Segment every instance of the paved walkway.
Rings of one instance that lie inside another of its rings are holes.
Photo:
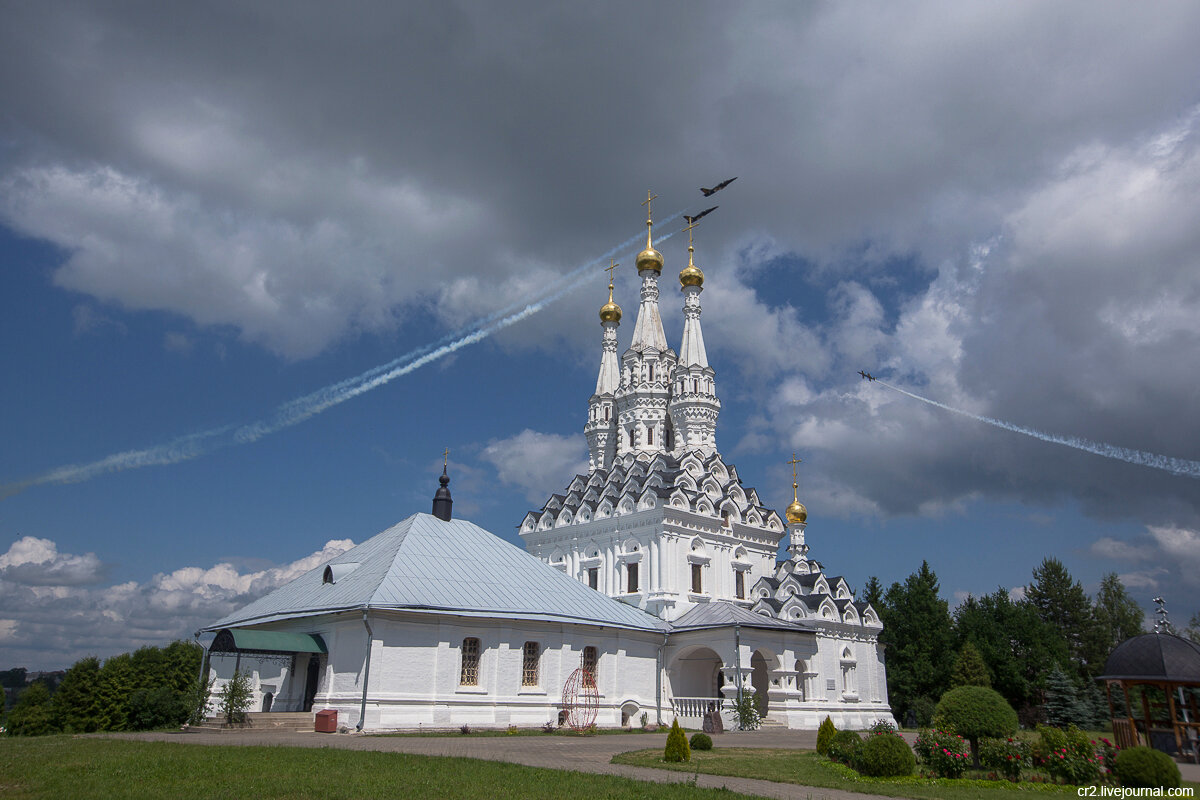
[[[197,729],[186,732],[158,732],[103,735],[116,738],[210,745],[304,747],[395,752],[501,761],[537,767],[619,776],[661,783],[679,783],[693,780],[694,773],[608,763],[619,752],[665,747],[666,733],[600,735],[589,737],[547,736],[479,737],[474,736],[394,737],[255,730],[218,731]],[[797,800],[883,800],[879,796],[755,779],[698,774],[697,786],[728,789],[742,794]],[[770,729],[751,732],[730,732],[714,737],[718,747],[739,747],[815,749],[816,732]],[[1200,765],[1179,764],[1183,780],[1200,783]]]
[[[517,763],[530,766],[620,776],[645,781],[674,784],[691,781],[696,774],[608,763],[615,754],[635,750],[665,747],[666,734],[608,734],[589,737],[547,736],[480,737],[468,736],[418,737],[392,737],[253,730],[221,731],[194,730],[186,732],[159,732],[104,735],[108,737],[207,745],[306,747],[380,751],[469,758]],[[699,787],[720,788],[755,796],[801,800],[876,800],[877,796],[754,779],[699,774],[695,779]],[[744,747],[814,749],[816,731],[791,731],[778,729],[752,732],[730,732],[714,737],[718,747]]]

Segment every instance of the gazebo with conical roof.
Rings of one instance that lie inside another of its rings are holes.
[[[1132,637],[1116,647],[1106,661],[1104,674],[1096,678],[1105,682],[1114,732],[1119,747],[1137,746],[1140,733],[1147,745],[1178,754],[1188,754],[1195,760],[1200,761],[1197,744],[1200,734],[1200,710],[1197,705],[1200,692],[1200,645],[1170,633],[1156,632]],[[1113,688],[1119,688],[1125,700],[1126,716],[1118,719],[1113,706]],[[1136,717],[1129,689],[1139,687],[1141,718]],[[1163,696],[1161,701],[1152,697],[1159,690]]]

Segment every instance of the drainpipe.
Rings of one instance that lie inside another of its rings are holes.
[[[735,632],[735,661],[737,688],[737,703],[740,705],[742,701],[743,685],[741,674],[740,657],[740,626],[736,621],[734,626]],[[740,715],[739,716],[739,729],[741,728]]]
[[[363,623],[367,632],[367,638],[363,680],[363,686],[360,710],[360,716],[356,728],[360,733],[364,727],[367,699],[370,661],[373,636],[373,632],[368,620],[368,609],[363,609]]]
[[[664,665],[664,650],[669,636],[669,632],[664,632],[664,637],[663,642],[658,649],[656,679],[656,724],[661,727],[663,725],[662,714],[662,680]]]

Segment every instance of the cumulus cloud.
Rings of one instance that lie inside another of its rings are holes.
[[[27,586],[77,586],[95,583],[103,580],[105,567],[94,553],[75,555],[59,553],[54,541],[28,536],[14,542],[5,554],[0,555],[0,580]]]
[[[581,435],[561,435],[543,433],[526,429],[511,438],[491,440],[481,453],[481,458],[495,466],[500,480],[523,491],[529,501],[539,503],[546,500],[549,492],[556,491],[564,481],[564,477],[587,472],[586,444]]]
[[[0,621],[0,638],[11,662],[33,668],[61,668],[86,655],[107,656],[146,645],[159,645],[177,638],[189,638],[193,632],[306,572],[321,565],[353,546],[352,540],[330,540],[319,550],[296,561],[262,570],[241,572],[226,562],[207,567],[185,567],[154,575],[149,581],[104,585],[97,582],[98,561],[92,553],[82,556],[59,553],[53,541],[24,536],[0,556],[0,607],[5,608],[5,618]]]

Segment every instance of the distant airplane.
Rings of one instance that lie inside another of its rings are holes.
[[[695,223],[700,219],[720,207],[718,206],[714,206],[703,211],[697,215],[693,216],[684,215],[685,220],[691,225]]]
[[[737,179],[737,176],[723,181],[710,189],[702,187],[700,190],[705,197],[709,196],[724,188]]]
[[[876,381],[877,379],[869,373],[864,371],[860,370],[858,374],[867,380],[872,381]]]

